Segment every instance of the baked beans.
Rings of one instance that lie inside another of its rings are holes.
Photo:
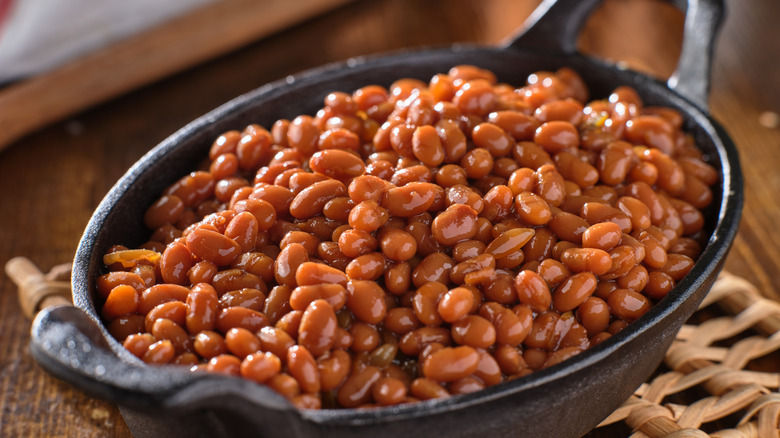
[[[588,93],[581,78],[572,69],[534,73],[519,88],[500,83],[491,71],[463,64],[428,80],[400,79],[388,87],[370,84],[352,92],[327,93],[319,112],[276,121],[268,130],[256,124],[221,134],[210,147],[208,163],[172,184],[142,215],[151,237],[136,250],[114,245],[104,256],[105,274],[97,279],[96,295],[109,330],[134,356],[149,364],[173,364],[242,377],[275,390],[301,409],[386,406],[473,392],[559,363],[607,339],[648,311],[690,271],[706,240],[702,210],[711,203],[718,172],[693,148],[677,151],[683,118],[671,108],[644,107],[637,92],[621,86],[606,100],[586,101]]]

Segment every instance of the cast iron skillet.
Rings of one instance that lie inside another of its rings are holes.
[[[235,99],[187,125],[149,152],[123,176],[95,211],[78,248],[73,269],[74,306],[43,310],[33,324],[31,350],[41,367],[87,393],[118,404],[135,436],[335,436],[412,437],[434,432],[443,436],[580,436],[620,405],[656,368],[683,322],[691,315],[713,283],[736,232],[743,201],[737,151],[725,131],[707,115],[707,98],[713,41],[722,16],[722,0],[689,0],[682,53],[675,75],[665,84],[638,73],[582,56],[575,51],[578,31],[599,0],[545,1],[529,20],[531,24],[505,47],[456,47],[402,53],[383,57],[353,59],[306,72],[263,87]],[[690,274],[650,312],[602,344],[554,367],[472,394],[414,404],[367,410],[298,411],[268,388],[232,377],[196,374],[174,367],[151,367],[143,365],[108,334],[98,315],[93,298],[96,277],[102,274],[102,254],[113,244],[139,245],[149,236],[140,214],[169,185],[192,169],[205,157],[213,139],[222,132],[255,123],[270,127],[274,120],[316,111],[328,91],[350,91],[371,83],[387,85],[399,77],[415,77],[425,80],[458,64],[473,64],[495,71],[500,81],[521,86],[530,72],[570,66],[583,76],[593,96],[605,97],[618,85],[632,85],[647,104],[671,106],[683,113],[685,126],[722,176],[705,226],[712,236]]]

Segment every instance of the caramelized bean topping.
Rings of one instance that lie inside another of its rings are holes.
[[[584,80],[570,68],[534,73],[519,87],[499,83],[494,73],[476,66],[460,65],[425,81],[401,78],[387,88],[370,84],[352,92],[335,91],[322,96],[322,107],[311,114],[278,120],[267,129],[256,124],[223,133],[210,146],[207,163],[172,184],[138,216],[151,233],[139,250],[116,245],[104,254],[105,274],[97,278],[96,298],[110,333],[132,354],[149,364],[172,364],[237,376],[272,388],[300,409],[388,406],[472,392],[552,366],[609,338],[663,299],[692,268],[707,239],[705,209],[711,204],[718,173],[693,147],[678,110],[644,106],[637,92],[624,85],[590,103]]]

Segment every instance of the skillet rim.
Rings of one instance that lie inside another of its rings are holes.
[[[736,147],[722,127],[709,115],[662,83],[645,75],[577,54],[564,54],[527,48],[521,51],[528,54],[576,61],[563,64],[586,63],[593,68],[631,77],[641,96],[651,92],[659,94],[680,109],[688,124],[694,123],[711,138],[719,160],[723,179],[721,183],[719,216],[708,242],[692,270],[661,303],[657,304],[644,316],[616,335],[599,345],[548,369],[537,371],[527,376],[470,394],[454,396],[443,400],[424,401],[412,404],[368,410],[343,409],[299,412],[303,419],[322,425],[353,425],[411,419],[459,409],[520,394],[526,390],[548,384],[566,376],[595,366],[636,340],[651,327],[672,317],[694,295],[705,296],[699,290],[713,281],[735,236],[744,201],[741,173]],[[95,275],[95,264],[103,265],[92,256],[101,227],[120,204],[144,172],[148,171],[153,161],[167,155],[198,136],[208,136],[217,122],[229,119],[232,113],[247,112],[256,100],[264,100],[289,93],[288,86],[302,86],[321,82],[333,75],[343,76],[390,61],[398,62],[410,57],[469,55],[474,53],[495,56],[520,51],[515,48],[501,48],[458,44],[448,47],[405,50],[355,58],[323,65],[265,85],[235,98],[189,123],[164,140],[140,159],[119,179],[96,209],[81,240],[74,260],[73,281],[74,304],[97,321],[113,352],[122,360],[134,360],[115,339],[108,334],[105,325],[98,317],[92,298]]]

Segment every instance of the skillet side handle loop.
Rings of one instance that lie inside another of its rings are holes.
[[[47,307],[37,314],[31,329],[30,351],[35,360],[44,370],[88,394],[133,410],[151,415],[192,415],[205,408],[216,409],[234,405],[250,411],[244,415],[281,431],[279,436],[306,436],[294,430],[301,422],[299,412],[283,397],[264,385],[247,384],[245,380],[211,373],[195,374],[180,366],[160,366],[152,368],[120,358],[110,348],[97,323],[82,310],[73,306]],[[215,436],[203,433],[190,436]]]
[[[574,54],[577,50],[577,42],[583,25],[602,0],[544,0],[527,19],[524,25],[516,34],[509,37],[503,47],[508,48],[536,48],[546,50],[560,51],[566,54]]]
[[[676,69],[667,82],[667,86],[693,103],[705,112],[708,112],[711,71],[715,40],[723,20],[725,12],[724,0],[688,0],[687,10],[685,19],[681,54]]]
[[[49,373],[94,396],[120,404],[136,407],[140,404],[147,403],[158,406],[162,403],[150,382],[144,378],[140,365],[133,364],[120,360],[111,350],[96,323],[81,309],[71,306],[48,307],[40,311],[34,319],[31,330],[30,351],[37,363]],[[187,376],[178,376],[174,378],[162,379],[158,389],[163,393],[172,390],[179,384],[184,383]],[[161,369],[162,374],[169,371]]]

